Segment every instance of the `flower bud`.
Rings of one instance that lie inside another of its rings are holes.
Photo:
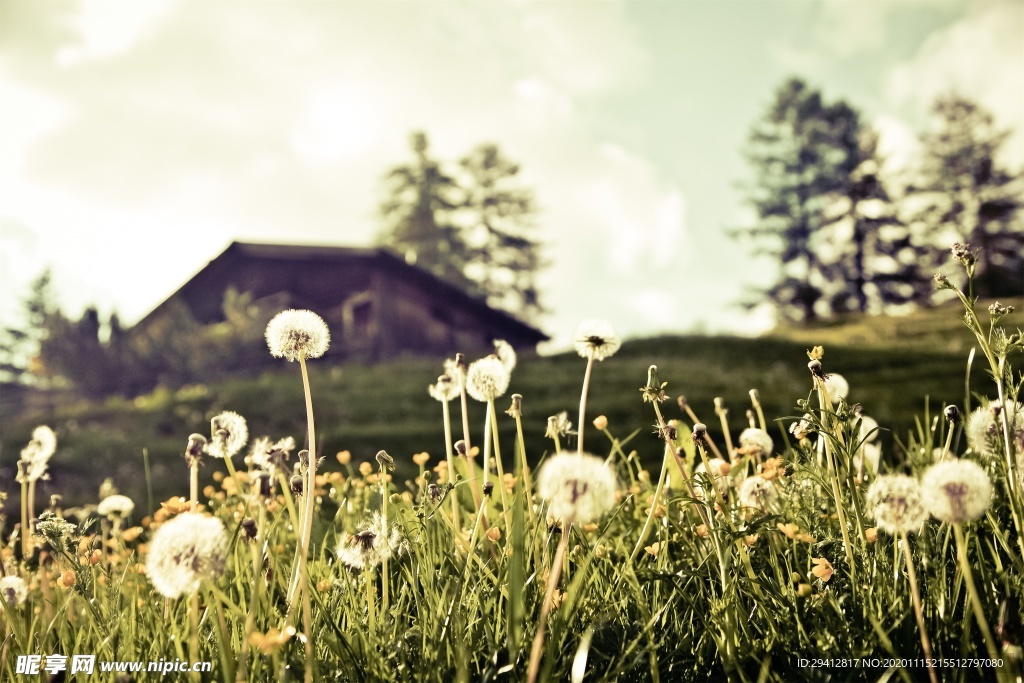
[[[384,450],[380,450],[376,455],[375,458],[379,465],[381,465],[385,470],[390,472],[395,470],[395,463],[393,458]]]
[[[290,484],[292,492],[298,495],[302,494],[304,490],[304,478],[300,475],[297,474],[292,476],[290,480]]]

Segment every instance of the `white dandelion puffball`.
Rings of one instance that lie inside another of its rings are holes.
[[[778,498],[778,493],[774,483],[756,475],[745,479],[740,487],[739,498],[742,506],[746,508],[754,508],[765,512],[774,506]]]
[[[460,396],[461,390],[458,380],[454,377],[446,373],[438,377],[436,382],[428,386],[428,393],[431,397],[440,402],[449,402]]]
[[[928,511],[925,506],[922,487],[915,478],[904,475],[884,475],[876,479],[868,489],[866,500],[869,515],[875,519],[878,527],[885,532],[895,535],[912,532],[916,533],[921,531],[928,517]]]
[[[757,428],[747,428],[740,434],[739,439],[740,446],[743,448],[757,449],[762,457],[770,457],[774,449],[774,444],[770,435],[764,430]]]
[[[158,528],[150,544],[145,572],[158,592],[168,598],[195,593],[204,581],[218,578],[225,568],[229,539],[223,525],[218,519],[191,512],[181,514]]]
[[[271,442],[269,437],[260,437],[253,442],[249,457],[252,465],[266,472],[272,472],[288,458],[296,446],[294,439],[289,436],[280,440],[275,443]]]
[[[859,473],[865,470],[872,474],[877,474],[881,457],[882,449],[881,444],[871,443],[866,443],[853,458],[854,471]]]
[[[605,320],[589,320],[581,323],[577,330],[575,340],[575,348],[580,356],[586,358],[592,354],[595,360],[600,361],[611,356],[620,348],[621,344],[612,326]]]
[[[129,497],[119,494],[115,494],[105,498],[97,505],[97,514],[106,517],[126,517],[132,512],[135,506],[134,502]]]
[[[551,517],[562,520],[583,523],[595,520],[614,505],[617,479],[613,470],[607,466],[602,458],[588,454],[569,454],[563,453],[552,457],[546,462],[538,474],[537,485],[538,494],[548,503],[548,512]]]
[[[980,518],[985,512],[991,502],[993,491],[989,477],[983,468],[974,462],[966,460],[955,460],[931,465],[922,478],[925,506],[932,515],[941,521],[955,523],[968,522]]]
[[[509,385],[510,379],[509,373],[498,357],[492,355],[476,361],[469,366],[466,382],[466,389],[470,396],[479,401],[486,402],[501,396],[505,393]]]
[[[36,427],[33,431],[31,440],[28,444],[21,452],[21,460],[46,463],[56,451],[56,437],[54,432],[48,426],[42,425]]]
[[[242,449],[248,440],[248,429],[245,419],[240,415],[231,411],[225,411],[215,416],[211,421],[211,438],[205,448],[206,452],[213,457],[225,459],[232,457]]]
[[[269,323],[266,329],[266,340],[271,353],[275,357],[283,357],[291,361],[321,357],[328,349],[330,338],[329,330],[323,319],[313,311],[292,309],[277,314]]]
[[[24,580],[17,576],[10,575],[0,578],[0,599],[3,599],[9,607],[13,608],[18,607],[24,604],[28,596],[28,589]]]
[[[1002,433],[1002,417],[995,414],[1004,404],[997,400],[992,400],[988,404],[973,411],[967,419],[966,430],[969,445],[975,452],[993,454],[993,448],[1000,440]],[[1018,439],[1024,430],[1024,406],[1008,400],[1005,404],[1006,414],[1011,440]]]
[[[513,347],[506,341],[501,339],[497,339],[493,341],[495,350],[493,355],[496,355],[505,367],[510,374],[515,368],[517,363],[517,355]]]
[[[830,399],[833,404],[837,404],[848,396],[849,390],[849,385],[846,379],[842,375],[835,373],[830,373],[824,381],[825,387]]]
[[[714,481],[727,476],[731,471],[731,464],[720,458],[712,458],[708,463]],[[702,481],[702,477],[696,476],[703,474],[707,477],[707,470],[702,460],[694,469],[693,486],[696,494],[702,498],[704,493],[704,487]]]
[[[375,512],[370,522],[360,531],[353,535],[346,534],[342,539],[336,553],[340,562],[353,571],[360,571],[378,566],[385,560],[401,553],[406,544],[397,526],[393,524],[388,525],[380,512]]]

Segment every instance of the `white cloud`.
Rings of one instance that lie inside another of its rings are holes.
[[[1005,147],[1006,160],[1014,164],[1024,163],[1024,61],[1022,57],[1021,28],[1024,24],[1024,3],[972,3],[970,12],[961,20],[929,37],[912,59],[893,68],[888,79],[887,95],[895,105],[911,105],[920,113],[926,111],[935,97],[955,91],[976,100],[994,114],[1000,126],[1014,129],[1014,135]]]
[[[79,0],[73,26],[79,41],[62,48],[56,55],[57,63],[67,67],[92,59],[104,59],[125,53],[148,32],[155,28],[170,9],[171,0],[132,0],[128,3],[121,0]]]

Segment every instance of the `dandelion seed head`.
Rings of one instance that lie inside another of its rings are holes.
[[[47,462],[55,452],[56,448],[56,436],[52,429],[45,425],[41,425],[36,427],[33,431],[31,440],[21,452],[21,459],[29,461],[38,461]]]
[[[617,352],[621,344],[612,326],[605,320],[587,320],[580,324],[576,333],[575,348],[580,356],[586,358],[592,354],[595,360],[602,361]]]
[[[250,452],[249,459],[253,466],[264,471],[272,473],[284,466],[284,461],[288,459],[292,450],[296,447],[294,439],[289,436],[280,440],[275,443],[271,442],[269,437],[260,437],[253,442]]]
[[[466,389],[470,396],[481,402],[487,402],[503,395],[508,388],[510,380],[509,373],[498,357],[491,355],[476,361],[469,366],[466,382]]]
[[[285,358],[289,361],[321,357],[328,349],[330,338],[329,330],[323,319],[313,311],[291,309],[277,314],[269,323],[266,329],[266,340],[272,356]]]
[[[97,507],[97,514],[106,517],[126,517],[134,510],[135,504],[129,497],[120,494],[116,494],[107,497],[100,501]]]
[[[745,478],[739,490],[739,497],[741,505],[746,508],[753,508],[763,511],[767,511],[774,507],[778,499],[778,491],[774,484],[770,481],[756,475]]]
[[[922,487],[915,478],[904,475],[884,475],[877,478],[868,489],[866,500],[869,515],[876,520],[878,528],[891,534],[896,535],[903,533],[917,533],[921,531],[928,516],[923,497]]]
[[[772,438],[766,431],[758,428],[747,428],[740,434],[739,439],[740,447],[747,449],[755,449],[763,457],[769,457],[773,453],[774,445]]]
[[[392,558],[405,550],[406,542],[396,525],[388,523],[379,512],[375,512],[371,519],[360,531],[353,535],[345,534],[336,551],[339,561],[353,571],[360,571],[378,566],[383,560]]]
[[[548,417],[545,438],[555,439],[577,433],[572,428],[572,423],[569,419],[567,411],[563,411],[558,414]]]
[[[881,444],[875,443],[865,443],[863,446],[853,458],[854,471],[859,472],[865,469],[872,474],[877,474],[879,466],[882,450]]]
[[[513,347],[506,341],[501,339],[497,339],[493,341],[495,350],[494,353],[505,367],[509,374],[515,369],[517,362],[517,355]]]
[[[847,381],[842,375],[836,373],[832,373],[827,376],[824,382],[829,397],[833,404],[837,404],[848,396],[849,390],[849,385]]]
[[[28,589],[24,580],[18,576],[12,575],[0,578],[0,597],[12,608],[18,607],[24,604],[28,596]]]
[[[987,405],[978,408],[971,413],[966,423],[966,430],[968,443],[975,452],[993,455],[998,453],[997,446],[1002,430],[1001,417],[998,413],[1005,408],[1011,440],[1016,436],[1018,440],[1024,437],[1024,405],[1008,400],[1002,403],[998,399],[990,401]]]
[[[49,461],[56,449],[56,436],[48,426],[42,425],[34,428],[31,440],[21,452],[19,468],[16,479],[20,484],[49,478],[47,471]]]
[[[149,552],[146,564],[146,573],[157,592],[169,598],[195,593],[204,581],[216,579],[222,574],[226,564],[226,556],[229,540],[223,525],[218,519],[191,512],[184,512],[158,528],[149,545]]]
[[[454,376],[446,373],[439,376],[436,382],[428,386],[428,393],[431,397],[440,402],[449,402],[460,396],[461,390],[457,375]]]
[[[563,454],[550,457],[538,474],[537,485],[538,494],[548,503],[548,515],[556,519],[584,523],[597,519],[614,504],[617,485],[616,475],[603,459],[589,454]]]
[[[875,419],[866,415],[861,415],[861,424],[859,432],[859,439],[868,443],[875,443],[879,438],[880,434],[879,429],[879,425]]]
[[[211,420],[211,438],[205,448],[206,452],[213,457],[220,458],[231,458],[240,451],[248,440],[248,431],[245,419],[239,414],[229,411],[224,411]]]
[[[983,515],[991,502],[993,491],[989,476],[981,466],[974,462],[966,460],[954,460],[931,465],[922,478],[923,495],[926,507],[931,514],[941,521],[953,523],[969,522],[977,519]]]

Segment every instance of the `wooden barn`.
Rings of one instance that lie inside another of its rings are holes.
[[[372,361],[407,355],[451,356],[458,351],[474,356],[491,348],[493,339],[505,339],[518,350],[531,351],[548,336],[533,327],[409,263],[385,249],[233,242],[206,266],[138,323],[136,330],[156,325],[176,306],[184,306],[197,322],[206,326],[224,321],[224,297],[230,290],[251,295],[253,305],[266,320],[281,310],[292,308],[312,310],[325,318],[333,338],[327,357]]]

